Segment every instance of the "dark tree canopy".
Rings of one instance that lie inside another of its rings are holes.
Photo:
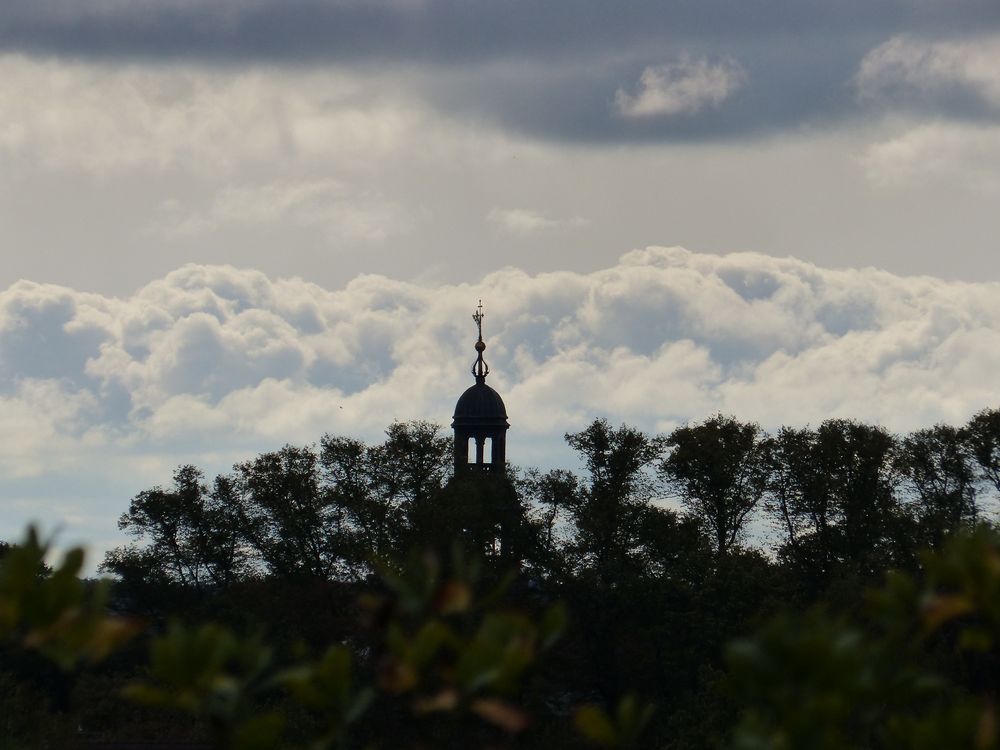
[[[239,629],[280,634],[279,648],[290,651],[335,642],[356,654],[361,677],[398,691],[397,701],[370,712],[363,737],[404,736],[415,714],[406,699],[407,674],[366,659],[376,645],[365,627],[391,621],[400,613],[384,604],[386,587],[401,586],[419,569],[433,570],[432,586],[457,573],[499,592],[487,600],[522,624],[560,600],[571,614],[564,639],[551,655],[555,667],[489,711],[529,710],[539,723],[517,737],[517,747],[578,747],[580,738],[566,724],[575,706],[594,702],[610,713],[591,727],[600,736],[627,736],[641,724],[647,734],[631,745],[670,748],[728,748],[736,726],[747,737],[760,737],[734,701],[724,653],[733,639],[746,639],[777,612],[823,607],[819,621],[803,620],[805,631],[778,624],[752,642],[759,656],[777,654],[768,668],[775,684],[787,685],[787,658],[801,659],[814,647],[858,656],[847,641],[835,642],[841,621],[867,609],[865,589],[904,574],[919,582],[928,574],[926,547],[946,552],[973,530],[993,522],[1000,488],[1000,410],[985,410],[961,426],[937,425],[902,435],[857,420],[829,419],[814,427],[783,427],[771,433],[733,416],[715,415],[657,436],[599,418],[565,438],[579,456],[582,471],[524,469],[453,476],[452,442],[438,426],[424,422],[394,423],[374,446],[347,436],[325,435],[316,446],[286,446],[244,461],[209,482],[195,466],[180,466],[170,484],[136,494],[119,524],[135,541],[107,554],[102,570],[117,575],[118,607],[131,608],[158,624],[211,612]],[[925,657],[970,695],[984,695],[1000,658],[995,653],[954,661],[956,644],[942,641]],[[417,629],[395,644],[415,664],[443,631]],[[467,606],[469,589],[409,591],[409,604],[422,597],[442,608]],[[434,696],[430,737],[454,737],[444,718],[454,697],[442,692]],[[859,735],[878,748],[880,724],[873,719]],[[644,700],[659,706],[654,714],[636,712]],[[882,716],[886,707],[873,701],[870,716]],[[842,666],[830,655],[831,676]],[[769,695],[759,705],[775,711]],[[973,606],[953,599],[949,607]]]
[[[640,545],[643,519],[655,491],[651,467],[662,451],[662,439],[651,437],[631,427],[612,428],[606,420],[598,419],[581,432],[566,435],[567,443],[579,453],[587,470],[587,477],[577,487],[576,497],[569,502],[569,513],[575,532],[569,546],[578,566],[591,567],[602,576],[619,576],[628,569],[630,559]]]
[[[861,576],[876,575],[897,559],[910,544],[904,531],[905,519],[897,493],[898,482],[895,438],[884,429],[848,420],[826,420],[816,430],[782,428],[774,440],[771,482],[772,507],[784,533],[783,552],[816,581],[827,581],[835,570],[845,566]]]
[[[974,416],[967,426],[967,438],[972,451],[979,465],[983,478],[990,482],[996,490],[1000,493],[1000,408],[981,411]]]
[[[669,452],[659,467],[661,476],[680,499],[687,510],[702,521],[712,534],[715,550],[721,557],[730,550],[744,532],[750,515],[760,502],[767,488],[769,444],[758,424],[741,422],[732,416],[715,415],[702,423],[678,428],[665,440]]]
[[[977,496],[977,468],[968,430],[947,425],[937,425],[931,428],[914,431],[902,439],[897,453],[896,466],[913,497],[913,510],[919,529],[919,543],[935,548],[940,547],[945,537],[961,529],[973,525],[978,517]]]

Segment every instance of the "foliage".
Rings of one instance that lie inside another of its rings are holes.
[[[847,420],[826,420],[816,430],[782,428],[775,438],[771,461],[770,487],[773,512],[780,522],[785,537],[781,552],[818,586],[827,584],[837,575],[856,575],[864,579],[875,577],[899,559],[909,540],[898,532],[904,517],[896,491],[898,480],[895,438],[884,429]]]
[[[987,409],[979,412],[971,419],[966,428],[968,443],[979,465],[983,478],[990,482],[996,490],[1000,493],[1000,409]]]
[[[195,467],[187,465],[177,468],[173,478],[173,487],[167,490],[158,487],[139,493],[119,520],[119,528],[145,543],[140,547],[134,545],[113,551],[104,562],[103,570],[128,578],[153,577],[201,590],[209,586],[227,586],[246,574],[248,565],[238,530],[238,504],[234,501],[231,483],[220,476],[211,490],[204,484],[204,475]]]
[[[605,420],[595,420],[588,428],[578,433],[566,435],[567,443],[579,453],[588,471],[587,481],[576,486],[577,493],[565,492],[575,533],[569,545],[577,567],[591,569],[606,583],[627,574],[634,554],[641,542],[642,521],[654,492],[653,478],[648,470],[662,451],[662,439],[650,437],[635,429],[624,425],[614,430]]]
[[[733,741],[733,748],[788,750],[823,748],[831,750],[859,747],[882,748],[997,747],[997,659],[1000,649],[1000,535],[984,526],[971,535],[951,538],[939,555],[925,554],[926,576],[922,581],[904,573],[893,574],[882,588],[871,592],[867,613],[861,622],[851,623],[819,610],[776,619],[752,639],[738,641],[729,648],[735,694],[745,709]]]
[[[921,544],[935,548],[941,545],[946,536],[975,523],[978,513],[976,502],[976,466],[968,429],[936,424],[933,428],[918,430],[904,437],[898,448],[895,465],[911,488],[915,498],[915,512]]]
[[[375,667],[371,684],[357,681],[354,675],[356,657],[345,645],[331,645],[320,657],[284,667],[259,636],[245,637],[222,625],[173,623],[151,641],[146,675],[126,686],[123,695],[142,704],[188,712],[206,723],[215,748],[250,750],[280,747],[289,704],[314,714],[314,733],[306,742],[311,748],[346,747],[349,727],[359,722],[375,699],[404,702],[413,721],[413,742],[417,740],[427,717],[448,717],[466,743],[473,737],[513,737],[529,727],[530,715],[517,701],[526,671],[559,639],[567,620],[562,606],[549,607],[537,623],[530,616],[501,607],[502,588],[478,600],[474,593],[475,565],[455,564],[446,578],[433,555],[396,570],[384,569],[385,593],[366,595],[363,604],[375,633],[376,652],[366,659]],[[82,661],[99,662],[135,630],[135,624],[104,614],[107,585],[88,588],[77,576],[84,560],[82,550],[72,550],[50,575],[41,568],[47,550],[31,529],[26,542],[7,551],[0,564],[0,635],[22,648],[36,649],[67,670]],[[430,740],[450,736],[438,721],[427,730]]]
[[[581,734],[591,743],[599,747],[622,749],[638,747],[644,731],[654,712],[654,706],[650,704],[641,705],[634,695],[629,694],[622,698],[613,714],[610,714],[598,706],[591,704],[581,707],[576,714],[575,723]]]
[[[759,504],[766,490],[768,481],[767,460],[769,446],[759,425],[739,422],[735,417],[716,415],[702,423],[678,428],[667,439],[668,454],[660,465],[660,473],[691,513],[700,519],[711,532],[717,554],[725,555],[739,539],[744,530],[749,515]]]
[[[137,626],[134,622],[106,614],[110,582],[89,585],[78,578],[84,562],[84,551],[79,548],[68,549],[60,563],[50,572],[44,562],[51,549],[51,543],[42,541],[32,526],[22,542],[9,548],[0,561],[0,639],[38,653],[64,669],[70,669],[84,663],[94,664],[101,661],[116,647],[134,634]]]

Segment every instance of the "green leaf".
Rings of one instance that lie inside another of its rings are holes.
[[[545,650],[551,648],[564,632],[567,626],[568,618],[565,605],[560,603],[551,607],[547,610],[539,627],[540,649]]]
[[[284,720],[282,716],[273,712],[253,717],[240,723],[236,728],[233,734],[233,750],[271,750],[279,746],[279,741],[284,725]]]
[[[617,735],[612,721],[602,709],[594,705],[585,705],[578,710],[575,716],[574,723],[578,731],[590,742],[603,747],[613,747],[617,741]]]

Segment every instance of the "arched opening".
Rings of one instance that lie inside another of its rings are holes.
[[[484,439],[484,445],[483,464],[492,464],[493,447],[493,443],[492,438],[488,437]]]
[[[471,464],[475,463],[475,439],[471,436],[466,442],[466,463]]]

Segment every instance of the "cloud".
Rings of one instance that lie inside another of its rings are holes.
[[[769,31],[807,33],[818,29],[834,35],[856,30],[878,31],[905,23],[922,30],[974,30],[998,21],[996,7],[988,0],[952,0],[946,4],[827,0],[801,5],[766,0],[750,7],[727,0],[704,0],[695,4],[673,0],[637,0],[626,7],[564,0],[540,4],[531,0],[509,0],[500,4],[489,0],[297,0],[291,3],[280,0],[92,0],[84,4],[73,0],[7,0],[0,28],[0,46],[79,55],[222,59],[309,60],[408,59],[426,63],[472,62],[507,57],[559,58],[570,54],[658,46],[673,38],[731,37],[736,34]]]
[[[29,506],[50,525],[70,500],[73,517],[89,518],[91,538],[105,539],[131,493],[167,480],[173,465],[193,461],[211,472],[286,442],[311,443],[327,431],[375,440],[393,419],[426,418],[447,425],[457,396],[471,383],[474,331],[469,315],[479,297],[484,300],[489,381],[504,396],[510,417],[509,457],[520,465],[573,465],[561,436],[600,416],[659,432],[721,410],[775,428],[844,415],[907,430],[940,422],[961,423],[978,409],[997,405],[990,374],[1000,370],[1000,285],[898,276],[874,269],[832,270],[794,259],[747,253],[712,255],[652,246],[623,255],[615,265],[588,273],[528,273],[515,268],[501,269],[472,284],[419,284],[366,274],[337,289],[230,266],[187,265],[122,298],[21,281],[0,293],[0,491],[9,501],[9,523],[21,523]]]
[[[707,109],[716,109],[744,85],[747,75],[744,69],[733,60],[724,60],[718,63],[712,63],[706,58],[682,57],[676,62],[663,65],[646,67],[641,74],[635,93],[631,94],[620,87],[615,95],[615,106],[617,113],[626,118],[667,117],[678,115],[692,115]]]
[[[652,248],[627,254],[614,266],[597,272],[528,275],[513,268],[493,273],[475,285],[431,287],[366,275],[335,291],[297,279],[277,279],[227,266],[186,266],[124,298],[108,298],[23,282],[0,294],[0,349],[5,355],[0,385],[12,414],[29,413],[42,398],[64,402],[23,446],[40,446],[57,430],[63,439],[135,446],[154,454],[166,445],[188,443],[194,450],[226,440],[309,440],[326,430],[375,434],[393,418],[449,418],[452,403],[465,385],[472,352],[468,308],[481,296],[487,303],[486,334],[494,384],[505,394],[515,429],[552,438],[602,413],[655,430],[723,408],[773,426],[844,414],[882,421],[902,430],[939,420],[960,420],[992,399],[982,375],[999,365],[1000,289],[996,284],[963,284],[924,277],[900,277],[872,269],[833,271],[799,261],[752,254],[702,255],[675,248]],[[55,345],[45,359],[15,356],[26,337]],[[24,465],[44,472],[47,458],[42,451]]]
[[[1000,126],[981,125],[955,122],[939,122],[911,127],[892,137],[869,145],[859,159],[869,180],[880,187],[905,187],[919,185],[934,181],[942,182],[957,190],[991,194],[1000,192]]]
[[[550,218],[539,212],[527,209],[515,208],[492,208],[487,216],[487,220],[508,231],[518,234],[530,234],[548,230],[583,227],[590,223],[584,217],[578,216],[560,219]]]
[[[407,221],[398,207],[377,192],[356,189],[340,181],[328,179],[282,180],[262,184],[231,186],[220,189],[206,210],[186,209],[178,200],[170,200],[161,205],[159,215],[150,227],[152,231],[169,235],[189,236],[203,234],[231,226],[259,227],[287,225],[319,228],[333,241],[380,243],[391,235],[404,232]]]
[[[1000,164],[1000,35],[986,33],[973,36],[931,39],[897,34],[864,55],[854,79],[858,98],[865,106],[880,108],[889,114],[887,121],[894,133],[868,144],[859,159],[869,181],[882,188],[915,187],[939,182],[950,189],[991,195],[1000,189],[997,169]]]
[[[468,0],[389,0],[368,2],[313,0],[220,0],[210,3],[181,0],[74,2],[67,0],[7,0],[0,23],[0,53],[95,68],[120,83],[119,97],[132,106],[170,99],[187,87],[195,91],[191,106],[165,119],[154,116],[160,104],[150,107],[141,125],[163,138],[179,128],[196,136],[195,144],[217,132],[228,119],[243,129],[236,142],[274,151],[333,129],[362,127],[350,137],[379,136],[408,113],[339,110],[334,123],[328,105],[345,101],[344,82],[362,78],[358,100],[416,100],[450,116],[559,141],[660,141],[723,138],[834,122],[859,114],[847,86],[874,38],[963,38],[1000,29],[1000,14],[989,0],[954,0],[946,4],[825,0],[797,5],[771,0],[750,5],[723,0],[639,0],[627,6],[599,3]],[[108,153],[95,136],[93,161],[123,165],[170,155],[155,138],[148,154],[139,146],[130,117],[117,121],[118,108],[97,108],[103,92],[56,77],[29,91],[57,91],[69,111],[83,110],[68,121],[54,117],[30,127],[17,122],[0,127],[0,142],[33,141],[39,124],[52,136],[86,118],[97,130],[117,129],[122,145],[119,154]],[[287,80],[324,74],[328,91],[308,86],[311,95],[302,98],[255,89],[254,76],[234,76],[233,71],[285,71]],[[144,67],[152,70],[179,69],[216,74],[166,88],[134,71]],[[235,105],[215,106],[220,80],[240,79]],[[316,118],[303,117],[307,133],[291,127],[274,135],[274,122],[315,110]],[[248,117],[255,106],[270,110],[271,117]],[[732,97],[748,80],[752,73],[752,92]],[[38,149],[38,158],[49,158],[50,150]],[[200,154],[208,170],[215,160]]]
[[[866,101],[891,101],[897,104],[934,104],[937,108],[961,106],[963,97],[968,98],[966,105],[977,103],[1000,115],[1000,35],[940,40],[919,39],[904,35],[891,38],[868,53],[861,62],[856,78],[859,96]]]
[[[372,159],[389,157],[410,146],[411,131],[425,127],[426,109],[400,91],[393,98],[369,96],[364,78],[330,71],[277,71],[258,66],[234,70],[186,66],[66,62],[14,54],[0,55],[0,109],[6,113],[0,129],[0,152],[15,166],[53,169],[81,169],[100,176],[146,170],[161,174],[181,170],[207,177],[279,165],[288,170],[321,161],[332,162],[348,173]],[[219,211],[235,211],[234,203],[251,199],[246,191],[220,196]],[[295,185],[258,187],[282,193],[286,201]],[[334,186],[313,184],[309,189],[330,191]]]
[[[68,383],[50,379],[25,379],[16,385],[8,396],[0,397],[0,469],[8,479],[34,476],[76,465],[76,456],[81,449],[86,450],[94,443],[101,428],[97,406],[98,395],[85,389],[75,390]]]

